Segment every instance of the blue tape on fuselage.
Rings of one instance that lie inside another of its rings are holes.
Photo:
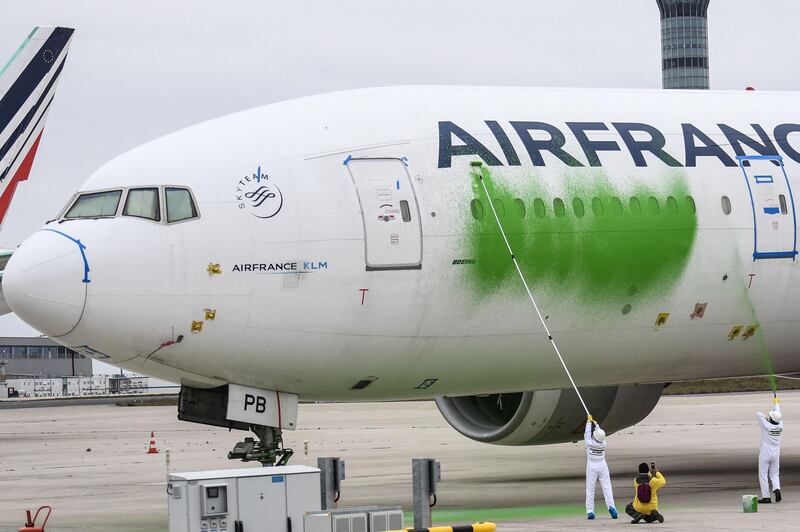
[[[53,229],[47,229],[43,230],[52,232],[61,235],[75,243],[78,247],[80,251],[83,260],[84,266],[84,277],[82,281],[84,283],[89,283],[90,281],[88,274],[90,270],[85,252],[86,246],[80,242],[80,240],[73,237],[63,232]]]

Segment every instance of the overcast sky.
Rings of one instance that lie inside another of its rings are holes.
[[[62,25],[77,28],[30,180],[20,187],[0,235],[0,246],[13,247],[60,210],[77,187],[99,166],[121,152],[159,136],[211,118],[282,99],[350,88],[399,84],[452,84],[660,88],[660,22],[655,0],[514,0],[357,0],[233,1],[171,0],[0,0],[0,64],[4,63],[34,26]],[[800,16],[798,0],[712,0],[709,14],[711,87],[718,89],[796,90],[800,84],[796,58],[800,49],[796,26]],[[39,334],[12,316],[0,317],[0,336]]]

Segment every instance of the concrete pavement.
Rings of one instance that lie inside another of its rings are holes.
[[[286,443],[297,451],[293,463],[304,463],[303,440],[309,441],[309,464],[315,464],[317,456],[340,456],[347,461],[347,478],[343,484],[340,507],[370,504],[411,506],[410,458],[435,457],[443,463],[438,508],[451,511],[442,516],[450,521],[497,520],[501,531],[587,529],[631,526],[628,519],[611,520],[598,500],[598,520],[586,522],[583,507],[585,457],[582,442],[542,447],[496,447],[469,441],[447,425],[431,402],[367,404],[301,404],[298,431],[285,433]],[[56,507],[48,531],[83,530],[166,531],[165,449],[171,449],[171,471],[256,466],[229,462],[224,455],[245,434],[177,421],[175,407],[122,407],[94,404],[56,408],[0,410],[0,530],[17,530],[23,522],[24,509],[50,503]],[[742,514],[741,495],[758,493],[757,470],[758,427],[754,411],[770,409],[769,393],[664,397],[646,421],[609,437],[608,459],[620,513],[633,494],[632,482],[638,462],[655,460],[669,481],[659,496],[666,521],[660,528],[674,530],[708,529],[795,530],[800,513],[800,431],[793,412],[800,412],[800,392],[786,392],[782,404],[786,422],[782,460],[783,503],[760,508],[759,514]],[[145,455],[150,431],[155,431],[160,454]]]

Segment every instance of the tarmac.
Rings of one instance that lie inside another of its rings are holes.
[[[471,442],[449,427],[432,403],[301,404],[297,431],[284,433],[285,442],[297,452],[291,463],[315,465],[317,456],[339,456],[346,461],[347,479],[343,482],[340,507],[374,504],[411,506],[411,457],[426,457],[439,459],[443,471],[433,521],[445,524],[462,524],[479,520],[496,521],[500,532],[566,529],[589,530],[631,527],[623,509],[633,496],[632,482],[639,462],[655,461],[666,476],[667,486],[659,493],[660,509],[666,518],[665,524],[637,525],[668,530],[796,530],[800,521],[800,435],[791,414],[800,410],[800,392],[782,393],[782,409],[786,418],[781,463],[783,503],[759,506],[758,514],[742,513],[741,495],[758,494],[757,456],[760,433],[754,412],[771,408],[771,395],[747,393],[664,397],[644,422],[609,437],[608,457],[620,519],[613,522],[598,499],[596,521],[587,521],[583,505],[585,454],[582,442],[536,447],[499,447]],[[256,466],[227,460],[226,453],[245,433],[177,421],[175,406],[118,407],[110,404],[71,404],[62,407],[0,409],[0,531],[17,531],[24,522],[24,509],[50,503],[54,508],[47,531],[167,531],[165,450],[169,450],[171,472]],[[146,454],[151,430],[155,432],[159,454]],[[304,441],[308,441],[308,457],[303,454]]]

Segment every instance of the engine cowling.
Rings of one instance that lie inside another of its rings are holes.
[[[573,389],[561,389],[497,394],[481,396],[447,397],[437,398],[436,403],[440,411],[449,424],[466,437],[481,442],[499,445],[516,446],[540,445],[575,441],[582,439],[586,415]],[[655,407],[664,388],[664,384],[619,386],[579,389],[594,417],[608,434],[636,424],[645,418]]]

